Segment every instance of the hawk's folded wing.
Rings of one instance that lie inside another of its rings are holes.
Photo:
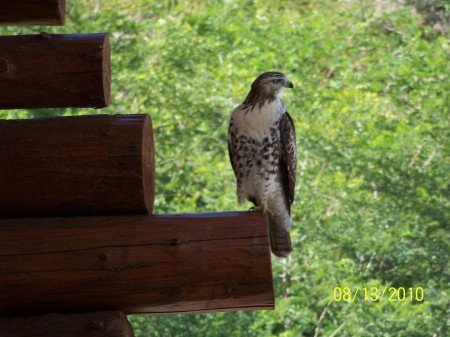
[[[297,159],[296,138],[293,121],[287,111],[286,111],[280,119],[280,129],[281,151],[280,170],[283,176],[283,183],[286,199],[289,203],[288,208],[293,204],[296,178]]]

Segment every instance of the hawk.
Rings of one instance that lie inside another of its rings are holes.
[[[294,199],[297,160],[296,139],[293,121],[287,111],[286,106],[280,97],[285,88],[294,88],[292,84],[282,72],[266,72],[257,77],[243,103],[236,107],[231,116],[228,133],[228,147],[231,164],[237,180],[237,196],[239,203],[247,199],[254,204],[253,210],[261,210],[269,215],[270,241],[272,252],[279,257],[287,257],[292,250],[290,235],[291,222],[290,217],[290,209]]]

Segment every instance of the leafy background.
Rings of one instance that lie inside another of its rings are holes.
[[[286,72],[296,87],[283,96],[296,125],[299,151],[298,187],[293,212],[293,239],[296,250],[288,260],[273,259],[277,309],[272,311],[160,316],[135,316],[130,318],[137,336],[283,336],[434,336],[448,336],[450,328],[449,293],[450,148],[449,144],[450,72],[449,20],[450,6],[448,1],[283,0],[225,1],[213,0],[177,1],[80,0],[69,2],[65,27],[0,27],[1,35],[37,33],[43,30],[50,33],[110,33],[113,75],[111,106],[102,110],[78,109],[0,110],[0,118],[29,118],[60,115],[147,113],[152,116],[155,131],[157,178],[155,208],[158,213],[221,211],[247,209],[250,205],[236,205],[235,182],[228,160],[226,141],[229,114],[244,98],[253,79],[263,71],[274,70]],[[337,287],[423,287],[426,301],[371,302],[359,297],[352,303],[333,300],[333,289]]]

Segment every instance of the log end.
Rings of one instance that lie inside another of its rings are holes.
[[[103,95],[104,103],[104,108],[110,104],[111,88],[111,68],[110,49],[109,38],[107,33],[105,35],[102,47],[102,58],[103,62],[102,67],[102,75],[103,89],[104,97]]]
[[[57,25],[64,25],[65,23],[66,2],[66,0],[58,0],[58,17],[56,26]]]
[[[143,132],[142,136],[143,138],[142,145],[143,143],[142,152],[142,174],[144,178],[143,183],[144,202],[148,213],[153,213],[154,200],[155,186],[155,155],[153,131],[151,117],[147,115],[144,122],[143,127]]]

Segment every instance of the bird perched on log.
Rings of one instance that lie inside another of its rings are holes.
[[[282,72],[266,72],[257,77],[243,103],[236,107],[231,116],[228,134],[228,147],[231,164],[237,180],[237,193],[238,201],[242,203],[246,198],[254,204],[253,210],[261,210],[269,216],[271,251],[278,257],[287,257],[292,250],[290,235],[291,222],[290,215],[290,209],[294,199],[297,158],[296,141],[294,125],[285,105],[280,96],[285,88],[294,88],[292,84]]]

